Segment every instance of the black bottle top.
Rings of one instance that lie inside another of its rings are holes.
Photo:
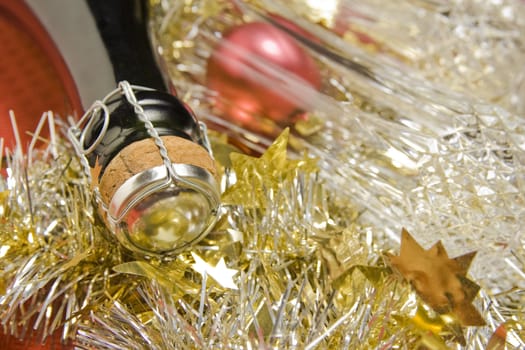
[[[165,92],[165,85],[161,74],[154,60],[147,34],[147,17],[145,0],[87,0],[112,64],[116,83],[125,80],[131,84],[156,89],[151,91],[140,91],[135,94],[138,102],[142,107],[146,115],[152,123],[160,136],[175,135],[202,144],[203,137],[198,123],[192,112],[176,97]],[[90,166],[94,167],[97,162],[101,166],[100,177],[109,163],[124,147],[134,142],[151,137],[148,133],[143,122],[139,119],[130,103],[123,97],[111,105],[110,119],[108,128],[101,142],[91,154],[87,155]],[[99,114],[99,119],[94,122],[91,130],[86,133],[83,146],[87,149],[95,140],[102,129],[103,120]]]
[[[145,114],[152,123],[160,136],[174,135],[184,138],[202,145],[203,137],[197,120],[181,101],[171,95],[157,91],[138,91],[135,95]],[[101,169],[101,176],[111,160],[125,147],[134,142],[151,137],[144,124],[135,112],[131,104],[123,98],[115,102],[116,108],[111,112],[108,128],[99,145],[87,156],[90,166],[94,167],[97,162]],[[104,119],[100,117],[95,121],[91,130],[87,132],[83,145],[86,150],[95,140],[100,133]]]

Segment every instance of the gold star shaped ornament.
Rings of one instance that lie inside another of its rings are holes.
[[[232,167],[237,177],[235,184],[226,190],[222,197],[222,203],[227,204],[242,205],[248,208],[265,208],[269,199],[267,194],[278,189],[286,179],[292,179],[296,176],[297,172],[313,173],[317,171],[317,160],[306,156],[301,159],[293,160],[287,158],[287,148],[289,137],[289,129],[285,129],[281,134],[265,152],[262,156],[258,158],[238,153],[233,153],[230,155]]]
[[[221,258],[215,267],[204,260],[198,255],[192,252],[191,254],[195,261],[192,265],[193,270],[199,273],[203,276],[209,276],[224,288],[229,288],[229,289],[237,290],[238,288],[232,277],[238,273],[237,270],[228,268],[225,263],[224,258]]]
[[[450,259],[440,240],[427,250],[423,249],[404,228],[402,231],[400,252],[399,256],[389,255],[390,263],[405,279],[411,283],[420,297],[437,312],[441,314],[452,313],[463,326],[483,326],[485,322],[480,314],[471,303],[481,288],[476,284],[467,278],[466,274],[476,253],[472,252],[455,258]]]

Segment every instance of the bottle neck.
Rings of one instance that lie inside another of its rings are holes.
[[[162,76],[157,66],[148,37],[147,25],[147,7],[144,0],[86,0],[92,13],[112,64],[116,83],[125,80],[134,85],[146,86],[161,91],[166,91],[166,87]]]
[[[177,136],[204,146],[202,142],[203,138],[198,122],[186,106],[175,97],[171,95],[157,91],[142,91],[135,94],[137,101],[143,109],[146,116],[151,122],[160,136]],[[121,98],[108,107],[112,108],[108,127],[100,143],[91,154],[86,157],[93,168],[97,163],[101,168],[101,175],[111,160],[123,149],[132,143],[151,137],[144,124],[135,112],[133,106],[125,99]],[[104,122],[102,118],[98,118],[90,132],[86,136],[84,147],[88,149],[100,133]]]

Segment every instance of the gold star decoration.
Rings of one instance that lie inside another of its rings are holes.
[[[221,258],[215,267],[208,263],[204,260],[198,255],[192,252],[191,254],[195,261],[192,265],[193,270],[199,273],[203,276],[210,276],[214,280],[220,285],[225,288],[236,290],[238,289],[238,287],[233,280],[233,276],[239,272],[237,270],[228,268],[225,263],[224,258]]]
[[[277,190],[285,180],[293,178],[298,171],[302,171],[309,173],[317,171],[317,160],[306,156],[301,159],[295,160],[291,160],[287,158],[287,149],[289,134],[289,129],[285,129],[269,148],[258,158],[238,153],[232,153],[230,156],[232,169],[234,170],[236,177],[236,182],[233,186],[226,190],[222,197],[222,202],[226,204],[242,205],[251,208],[256,207],[261,208],[265,208],[268,200],[267,195],[272,190]]]
[[[399,256],[389,255],[390,264],[396,270],[412,285],[422,300],[440,314],[453,314],[462,326],[483,326],[485,322],[472,303],[480,288],[477,284],[467,278],[466,274],[476,253],[472,252],[455,258],[450,259],[440,240],[427,250],[423,249],[404,228],[402,231],[400,252]]]

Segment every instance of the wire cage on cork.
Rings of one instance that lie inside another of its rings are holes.
[[[197,121],[192,112],[174,96],[143,87],[131,85],[127,82],[121,82],[116,89],[90,107],[81,119],[69,129],[68,134],[75,149],[79,155],[85,172],[92,185],[99,211],[110,230],[124,247],[133,252],[146,256],[169,256],[204,237],[215,224],[220,203],[220,195],[216,179],[217,175],[205,125]]]

